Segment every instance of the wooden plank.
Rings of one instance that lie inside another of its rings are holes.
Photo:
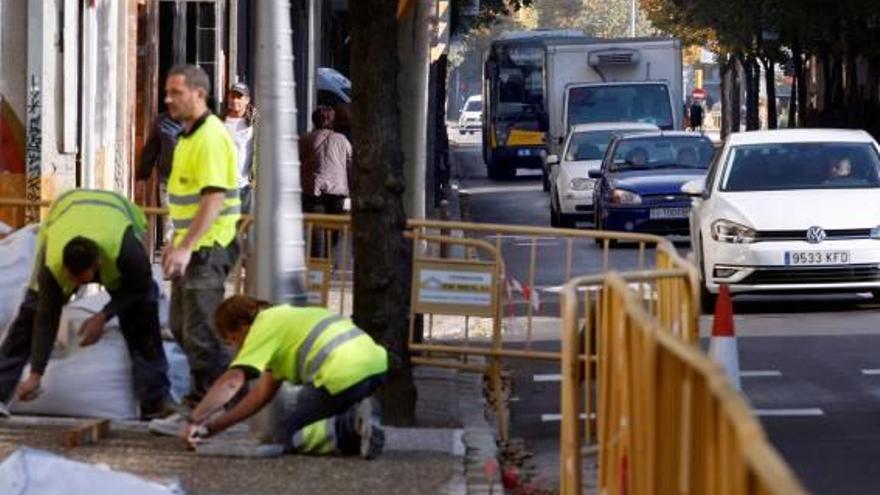
[[[80,422],[71,428],[62,432],[61,439],[62,446],[69,448],[93,444],[107,436],[110,430],[110,422],[105,418],[100,420],[91,420]]]

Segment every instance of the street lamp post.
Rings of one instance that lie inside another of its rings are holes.
[[[631,37],[636,37],[636,22],[637,10],[636,6],[637,0],[631,0],[631,4],[630,27],[630,33]]]

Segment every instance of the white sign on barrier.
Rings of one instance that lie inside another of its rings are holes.
[[[480,316],[491,317],[494,313],[496,280],[494,264],[480,262],[456,263],[428,261],[420,261],[415,265],[414,282],[414,300],[417,313],[427,313]]]
[[[307,277],[307,299],[309,305],[323,306],[327,306],[328,302],[329,283],[330,269],[331,267],[329,263],[318,263],[310,262],[308,266]]]

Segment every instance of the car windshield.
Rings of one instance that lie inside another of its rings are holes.
[[[671,102],[666,86],[662,84],[617,84],[606,86],[571,87],[568,94],[568,126],[579,124],[605,122],[642,122],[654,124],[663,129],[672,129],[673,124]]]
[[[706,138],[697,136],[653,136],[621,139],[614,151],[614,156],[610,167],[610,171],[650,170],[676,168],[701,169],[707,169],[713,157],[714,149],[711,141]]]
[[[482,111],[482,101],[478,100],[471,100],[467,102],[465,110],[467,112],[478,112]]]
[[[640,129],[616,129],[614,130],[608,130],[581,132],[574,133],[569,141],[568,147],[565,153],[565,157],[566,161],[602,160],[612,137],[615,135],[636,132],[648,132]]]
[[[721,185],[721,191],[759,191],[813,189],[852,189],[880,187],[880,158],[876,149],[871,143],[774,143],[733,147]]]

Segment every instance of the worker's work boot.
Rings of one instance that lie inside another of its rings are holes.
[[[373,459],[379,456],[384,448],[385,438],[385,433],[374,413],[373,403],[371,398],[366,398],[359,402],[356,407],[355,427],[357,432],[360,437],[360,456],[365,459]]]

